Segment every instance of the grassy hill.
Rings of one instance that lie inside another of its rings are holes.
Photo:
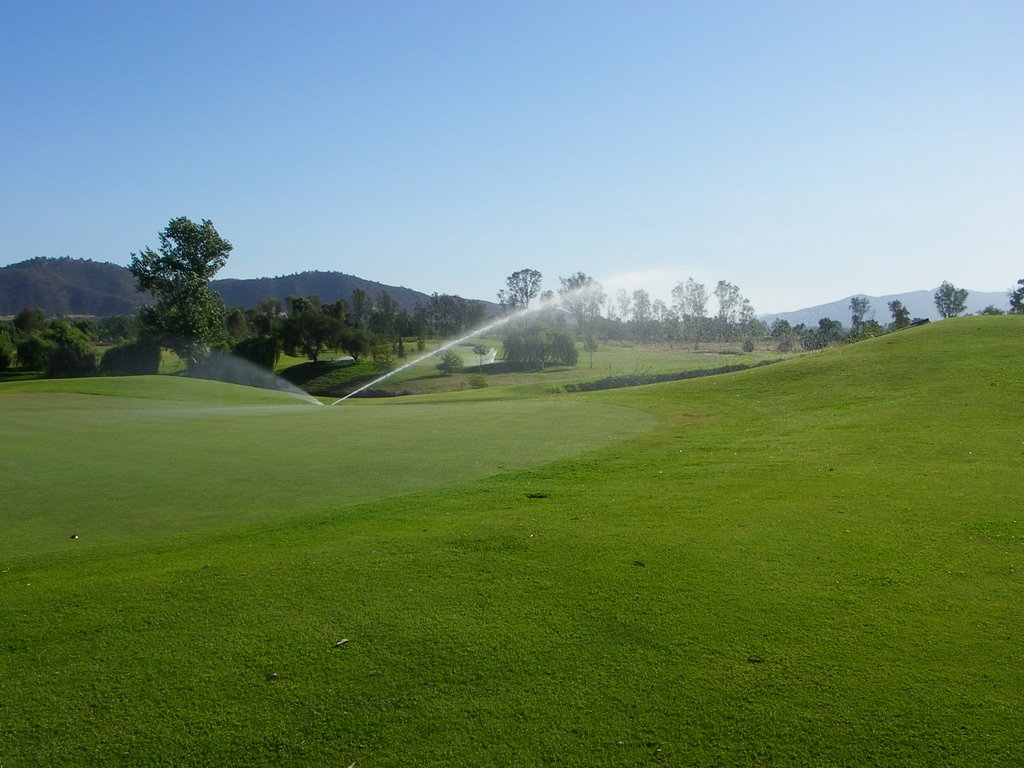
[[[500,389],[383,401],[319,408],[280,395],[212,386],[205,397],[32,391],[31,383],[0,386],[1,467],[7,491],[0,575],[0,763],[7,765],[815,765],[1019,765],[1024,756],[1016,718],[1024,705],[1024,641],[1019,628],[1024,531],[1019,509],[1024,390],[1019,368],[1024,336],[1022,317],[954,319],[728,376],[599,393],[500,399]]]

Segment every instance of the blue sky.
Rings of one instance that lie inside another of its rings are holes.
[[[387,2],[27,2],[0,0],[0,153],[0,265],[40,256],[66,256],[125,264],[174,217],[208,218],[236,247],[220,277],[276,276],[311,269],[338,270],[388,284],[492,300],[510,273],[526,266],[543,272],[545,289],[577,270],[593,275],[610,289],[643,287],[663,298],[689,275],[709,284],[729,279],[763,312],[786,311],[859,293],[876,295],[936,287],[943,279],[973,290],[1004,291],[1024,274],[1024,2]]]

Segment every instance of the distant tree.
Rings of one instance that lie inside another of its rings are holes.
[[[989,304],[984,308],[976,313],[980,316],[995,316],[1004,315],[1007,313],[1002,309],[997,307],[993,304]]]
[[[498,292],[497,296],[500,303],[511,308],[513,311],[526,308],[529,304],[539,293],[542,281],[542,274],[537,270],[526,268],[513,273],[506,278],[506,288]]]
[[[100,363],[100,373],[105,376],[146,375],[155,375],[159,370],[161,355],[160,344],[150,339],[141,339],[134,342],[120,345],[109,349],[103,354]]]
[[[507,331],[503,345],[506,361],[524,367],[542,367],[549,362],[561,365],[575,365],[578,360],[578,350],[573,339],[566,331],[541,324],[527,326],[520,325]]]
[[[1018,280],[1016,288],[1010,290],[1009,294],[1010,306],[1010,314],[1024,314],[1024,278]]]
[[[372,307],[372,303],[368,294],[363,290],[358,288],[352,291],[351,298],[352,318],[357,328],[365,328]]]
[[[282,346],[286,354],[292,355],[299,351],[314,362],[318,362],[320,354],[330,347],[340,335],[340,321],[323,311],[319,297],[288,297],[288,316],[282,321],[280,329]]]
[[[856,335],[862,333],[864,329],[864,324],[867,318],[867,314],[870,309],[870,302],[868,298],[864,296],[855,296],[851,298],[849,306],[851,313],[851,332]]]
[[[230,338],[236,341],[246,336],[249,331],[248,321],[244,312],[239,308],[233,308],[227,312],[225,320],[227,333]]]
[[[50,343],[46,366],[46,374],[50,377],[76,377],[94,375],[97,367],[95,351],[81,330],[63,320],[54,320],[50,325],[45,334]]]
[[[632,314],[632,302],[633,300],[631,295],[626,289],[619,289],[616,293],[616,298],[619,314],[621,318],[626,319],[630,318]]]
[[[550,358],[551,362],[561,365],[570,366],[576,365],[578,361],[578,349],[574,340],[568,333],[562,330],[554,330],[550,332],[549,342],[550,348]]]
[[[94,342],[99,340],[100,334],[100,329],[95,319],[87,317],[82,317],[69,320],[70,324],[81,332],[85,339]]]
[[[16,348],[10,334],[6,328],[0,328],[0,372],[9,370],[14,366],[16,357]]]
[[[736,321],[737,317],[737,313],[741,305],[742,299],[739,287],[725,280],[721,280],[717,283],[714,293],[719,305],[718,312],[718,319],[724,323],[732,323]]]
[[[390,370],[393,364],[393,349],[391,344],[386,342],[371,343],[371,353],[374,370],[378,373],[385,373]]]
[[[654,336],[654,309],[649,293],[644,288],[633,290],[631,298],[632,313],[630,317],[632,335],[636,339],[643,342],[652,341]]]
[[[283,316],[283,310],[280,300],[273,298],[264,298],[255,307],[246,311],[247,323],[253,336],[271,336],[277,333],[279,323]]]
[[[398,310],[398,305],[387,291],[382,291],[378,297],[377,302],[369,314],[369,329],[380,336],[386,338],[394,337]]]
[[[822,349],[843,339],[843,327],[840,321],[827,318],[820,318],[818,328],[812,331],[808,331],[801,328],[801,343],[805,349]]]
[[[139,311],[143,326],[158,335],[162,345],[173,350],[186,360],[191,370],[207,356],[211,347],[225,339],[224,306],[219,296],[209,286],[209,282],[227,261],[232,245],[218,234],[211,221],[205,220],[197,225],[186,217],[179,217],[171,220],[159,236],[159,253],[147,247],[138,254],[133,253],[129,267],[139,291],[150,291],[156,300],[156,304]]]
[[[280,353],[280,346],[277,338],[269,335],[259,335],[246,338],[237,343],[232,350],[232,354],[268,370],[273,371],[278,361]]]
[[[23,371],[45,371],[53,343],[45,339],[36,331],[23,337],[16,347],[19,366]]]
[[[787,320],[778,317],[772,324],[769,333],[770,337],[775,344],[778,352],[790,352],[794,349],[796,342],[794,330],[791,325]]]
[[[482,368],[484,359],[489,353],[489,348],[483,345],[475,345],[473,348],[473,352],[478,358],[479,363],[478,364],[480,368]]]
[[[561,286],[560,293],[562,305],[575,319],[577,334],[581,337],[585,337],[593,328],[599,316],[606,297],[603,288],[599,282],[582,272],[578,272],[567,278],[560,278]]]
[[[964,312],[968,293],[967,289],[959,289],[949,282],[943,282],[934,295],[935,305],[940,315],[944,319],[955,317]]]
[[[138,315],[116,315],[98,319],[98,339],[103,342],[113,344],[119,344],[138,336],[140,328]]]
[[[910,311],[904,306],[900,300],[893,300],[888,302],[888,308],[894,321],[890,325],[890,329],[897,330],[908,327],[910,323]]]
[[[443,354],[441,359],[436,368],[445,375],[450,375],[459,372],[463,369],[464,363],[462,357],[456,352],[449,350]]]
[[[25,308],[14,317],[13,324],[16,330],[23,334],[28,334],[42,330],[46,323],[47,318],[45,312],[41,309],[37,307]]]
[[[589,367],[593,369],[593,358],[594,352],[596,352],[598,348],[598,344],[597,339],[593,331],[588,331],[584,338],[584,348],[589,354]]]
[[[340,349],[346,352],[357,361],[361,358],[371,353],[372,346],[371,341],[371,335],[361,329],[355,328],[345,328],[343,327],[336,338],[335,345]]]
[[[682,319],[684,328],[684,335],[694,342],[695,348],[701,339],[704,320],[707,316],[707,306],[709,299],[709,294],[704,284],[700,283],[689,277],[685,283],[679,283],[672,290],[673,306]]]

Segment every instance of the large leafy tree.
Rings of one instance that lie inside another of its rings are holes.
[[[137,254],[133,253],[129,267],[139,291],[150,291],[156,300],[155,305],[142,308],[140,317],[145,327],[156,334],[162,345],[176,351],[193,370],[208,356],[211,346],[225,339],[225,308],[220,298],[209,286],[210,281],[226,262],[233,245],[218,234],[211,221],[205,219],[198,225],[186,217],[179,217],[171,220],[159,236],[159,250],[155,251],[148,247]]]
[[[1009,292],[1010,310],[1010,314],[1024,314],[1024,278],[1017,280],[1017,287]]]
[[[323,311],[323,304],[318,296],[308,297],[288,297],[288,315],[281,325],[281,335],[283,347],[287,354],[292,355],[300,351],[314,362],[318,362],[320,354],[330,347],[339,336],[342,330],[341,321],[327,312]]]
[[[890,328],[894,330],[905,328],[909,326],[910,322],[910,313],[900,300],[893,300],[888,302],[888,307],[893,319]]]
[[[720,280],[717,284],[714,293],[719,305],[718,314],[718,319],[724,323],[732,323],[736,321],[738,311],[742,303],[742,297],[739,287],[724,280]]]
[[[567,278],[560,277],[561,288],[559,290],[562,306],[574,316],[577,332],[582,337],[592,336],[595,322],[599,316],[605,300],[605,294],[601,284],[583,272],[577,272]]]
[[[673,307],[683,321],[686,331],[697,346],[701,339],[701,328],[707,315],[707,306],[709,299],[709,295],[705,285],[689,277],[685,283],[679,283],[672,289]]]
[[[934,295],[935,304],[940,316],[944,319],[955,317],[965,311],[968,294],[967,289],[958,289],[953,284],[944,281]]]
[[[530,301],[538,295],[542,282],[542,274],[537,270],[526,268],[513,273],[506,278],[506,289],[498,291],[498,298],[500,303],[509,307],[513,310],[524,309],[529,305]]]
[[[851,323],[851,333],[858,334],[864,332],[865,323],[867,319],[867,315],[870,310],[870,300],[865,296],[855,296],[850,299]]]

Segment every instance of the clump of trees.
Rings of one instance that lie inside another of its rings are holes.
[[[0,371],[6,371],[18,367],[26,371],[39,371],[50,377],[68,377],[92,375],[97,371],[97,358],[95,346],[101,335],[100,325],[90,319],[78,318],[72,320],[61,318],[48,318],[39,308],[25,308],[9,322],[0,323]]]

